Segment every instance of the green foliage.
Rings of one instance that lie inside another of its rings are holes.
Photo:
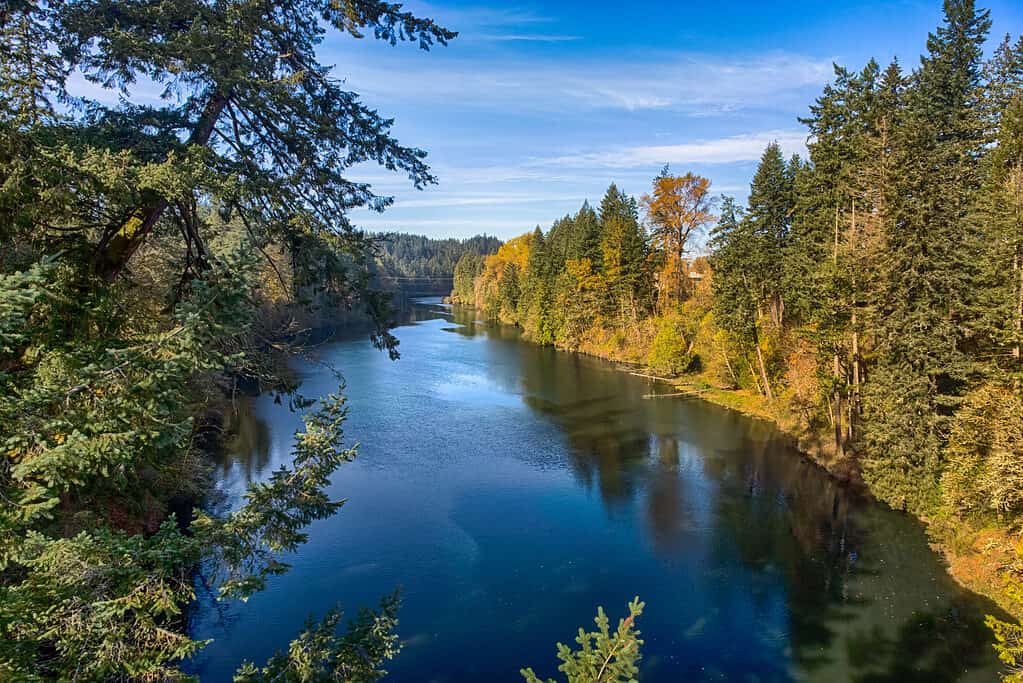
[[[258,668],[250,662],[244,663],[234,676],[235,683],[326,683],[330,682],[365,683],[379,680],[387,674],[381,667],[398,653],[400,646],[395,632],[399,602],[396,594],[383,599],[379,612],[362,609],[357,619],[350,621],[344,633],[339,635],[338,629],[343,619],[343,613],[337,608],[330,610],[320,622],[307,621],[306,628],[291,644],[287,652],[279,652],[270,659],[265,666]]]
[[[938,499],[938,486],[941,464],[939,459],[942,437],[936,407],[931,401],[932,386],[925,377],[882,365],[875,370],[870,383],[865,387],[863,423],[864,437],[863,475],[874,494],[893,507],[920,513],[933,508]]]
[[[92,520],[118,523],[125,505],[157,504],[163,490],[176,490],[172,482],[191,461],[181,455],[188,452],[195,404],[189,397],[199,375],[239,367],[243,358],[229,347],[232,335],[241,334],[251,318],[251,276],[255,258],[242,252],[213,264],[206,277],[192,283],[193,295],[178,305],[168,328],[116,336],[111,333],[93,343],[65,344],[61,331],[52,328],[53,316],[76,316],[87,319],[96,314],[65,297],[59,277],[27,299],[36,304],[26,317],[31,323],[21,328],[21,346],[4,357],[12,369],[0,400],[0,438],[10,463],[1,487],[9,504],[0,511],[0,527],[8,536],[0,561],[8,561],[18,551],[17,530],[53,524],[56,508],[62,501],[67,529],[86,528]]]
[[[891,451],[891,462],[875,469],[874,482],[892,491],[908,490],[892,500],[897,505],[912,504],[912,489],[933,490],[950,417],[976,370],[969,354],[969,331],[958,311],[969,309],[969,299],[980,290],[967,252],[972,228],[963,211],[979,186],[984,137],[978,102],[983,42],[990,24],[987,13],[976,11],[972,2],[948,2],[944,24],[928,39],[928,52],[907,95],[903,124],[896,135],[898,174],[892,180],[898,200],[893,207],[893,229],[887,232],[879,312],[880,367],[875,376],[884,381],[867,395],[875,401],[864,426],[866,445],[878,458]]]
[[[390,43],[408,39],[425,49],[455,34],[388,3],[358,0],[269,2],[17,1],[0,9],[0,276],[0,451],[0,678],[14,680],[178,680],[181,662],[204,645],[189,638],[183,609],[192,601],[196,570],[210,571],[222,597],[246,597],[287,566],[280,559],[303,542],[307,525],[339,509],[325,492],[331,472],[355,454],[341,445],[344,401],[331,396],[306,417],[306,429],[296,437],[294,463],[251,489],[242,508],[222,519],[197,511],[192,519],[174,517],[170,508],[202,503],[206,468],[204,417],[241,380],[284,388],[269,349],[311,310],[363,307],[377,323],[373,340],[393,352],[384,297],[371,289],[372,241],[348,222],[346,213],[357,206],[382,210],[391,200],[346,177],[353,165],[371,161],[406,174],[416,187],[433,181],[421,150],[401,145],[390,134],[391,121],[360,103],[316,58],[329,29],[356,40],[366,32]],[[315,642],[328,663],[352,657],[351,647],[381,654],[394,651],[392,605],[378,617],[357,619],[347,640],[332,641],[324,630],[306,635],[298,649]],[[108,93],[70,102],[64,79],[73,71]],[[140,106],[130,90],[141,79],[165,88],[161,101]],[[289,319],[273,327],[265,311],[280,304]],[[352,664],[367,676],[382,658]]]
[[[460,257],[455,266],[453,273],[453,285],[452,298],[456,303],[471,304],[475,302],[475,287],[476,279],[483,273],[484,261],[482,256],[468,251]]]
[[[1006,671],[1002,678],[1005,683],[1023,683],[1023,625],[1007,623],[999,620],[992,616],[988,616],[985,623],[993,631],[996,640],[995,647],[1000,659],[1006,666]]]
[[[295,551],[306,539],[305,529],[313,521],[330,517],[342,507],[344,501],[333,501],[325,494],[331,475],[342,463],[354,460],[357,450],[344,448],[342,426],[347,417],[345,399],[337,394],[323,398],[317,410],[304,417],[304,431],[296,433],[291,467],[282,466],[266,481],[251,484],[245,495],[246,505],[223,518],[216,518],[199,511],[191,527],[196,536],[207,540],[211,552],[219,557],[217,566],[225,569],[228,575],[220,583],[221,596],[245,599],[264,588],[266,577],[284,572],[289,568],[278,559],[280,553]]]
[[[658,372],[674,376],[679,375],[687,371],[693,363],[692,342],[686,340],[684,322],[680,315],[667,315],[658,320],[657,331],[652,342],[650,351],[646,361],[648,366]]]
[[[636,683],[639,670],[637,664],[641,657],[642,640],[639,631],[635,626],[635,621],[642,613],[644,605],[637,596],[629,605],[629,616],[619,620],[617,628],[611,632],[609,619],[600,606],[594,620],[598,630],[587,632],[581,627],[575,640],[579,647],[575,650],[558,642],[558,657],[562,663],[558,668],[565,676],[566,683]],[[520,671],[527,683],[555,683],[553,679],[541,680],[530,667]]]
[[[981,512],[996,512],[1017,520],[1023,512],[1023,401],[1015,392],[987,384],[970,393],[953,420],[941,482],[944,503],[957,514],[975,514]]]
[[[622,325],[636,322],[641,314],[651,307],[652,279],[648,266],[647,249],[642,228],[638,220],[638,206],[635,199],[624,194],[612,183],[601,202],[600,216],[602,269],[609,294],[606,312],[610,317],[618,317]]]
[[[0,610],[0,631],[4,635],[0,653],[0,670],[15,679],[47,678],[101,680],[111,678],[181,677],[175,663],[197,652],[206,643],[190,639],[185,633],[182,607],[194,598],[191,569],[203,556],[201,540],[183,534],[173,519],[166,520],[154,535],[130,534],[102,527],[92,531],[82,531],[72,538],[51,538],[37,532],[28,532],[14,562],[24,579],[3,589]]]
[[[439,239],[401,233],[385,233],[369,236],[375,241],[377,274],[384,277],[401,278],[448,278],[455,274],[457,265],[465,256],[474,257],[480,264],[483,256],[493,253],[500,247],[501,241],[494,237],[480,235],[465,239]]]
[[[747,272],[753,257],[755,246],[748,222],[744,220],[743,214],[731,198],[726,198],[722,207],[720,219],[711,236],[712,258],[715,318],[720,326],[745,342],[751,342],[755,339],[758,319],[758,305],[755,288]]]
[[[905,71],[895,60],[884,68],[872,59],[857,70],[835,65],[834,76],[802,120],[808,129],[808,159],[785,158],[778,144],[768,144],[754,175],[746,209],[726,197],[709,243],[709,293],[662,320],[650,317],[656,303],[685,298],[654,286],[654,272],[680,286],[682,272],[696,270],[698,258],[671,270],[664,236],[670,214],[655,204],[666,174],[656,181],[646,218],[655,233],[652,248],[638,223],[635,202],[611,185],[594,215],[587,207],[555,222],[545,239],[552,266],[525,276],[517,321],[534,338],[548,339],[543,326],[550,322],[557,345],[622,359],[628,353],[664,374],[700,370],[708,384],[761,393],[779,414],[797,414],[807,442],[818,444],[823,458],[843,470],[860,473],[874,495],[894,507],[959,524],[986,522],[1017,531],[1023,521],[1023,426],[1023,67],[1023,38],[1005,37],[984,60],[991,17],[971,0],[945,0],[941,24],[930,34],[918,67]],[[1018,654],[1018,627],[996,627],[1004,650]]]
[[[244,506],[222,519],[198,511],[186,535],[172,517],[161,524],[155,535],[130,534],[101,523],[70,538],[52,537],[37,531],[27,532],[9,559],[21,581],[5,586],[0,618],[5,645],[0,652],[0,668],[27,677],[53,671],[57,676],[85,668],[90,676],[179,677],[177,663],[205,645],[186,636],[181,610],[194,597],[192,571],[201,563],[213,568],[222,598],[245,598],[263,587],[267,577],[287,570],[279,554],[294,551],[305,539],[304,529],[313,521],[332,515],[342,503],[330,500],[324,491],[335,468],[354,457],[354,450],[341,447],[342,427],[346,414],[343,399],[331,396],[305,418],[305,430],[296,435],[292,467],[278,469],[267,483],[251,484]],[[48,655],[42,665],[40,652],[54,650],[58,656]],[[382,630],[367,631],[384,639]]]
[[[498,294],[500,302],[500,310],[503,315],[510,317],[515,317],[521,297],[520,282],[521,278],[517,266],[512,261],[505,264],[498,287]]]

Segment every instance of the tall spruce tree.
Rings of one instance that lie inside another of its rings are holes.
[[[975,302],[978,329],[982,338],[980,344],[981,356],[987,359],[986,368],[990,379],[1019,389],[1023,381],[1023,362],[1021,356],[1023,317],[1023,94],[1018,94],[1007,106],[1000,120],[997,144],[990,152],[985,162],[987,174],[977,202],[973,218],[976,226],[974,237],[981,239],[975,251],[979,256],[979,296]]]
[[[601,260],[600,246],[601,242],[601,225],[597,214],[586,200],[585,201],[573,219],[574,227],[573,238],[568,245],[567,258],[578,260],[588,258],[594,267],[599,267]]]
[[[638,218],[638,206],[636,200],[622,192],[612,183],[603,197],[600,207],[600,222],[602,267],[608,291],[608,311],[623,322],[635,322],[648,304],[651,287],[647,265],[647,246]]]
[[[975,259],[969,252],[971,226],[968,218],[973,194],[981,182],[980,161],[984,149],[985,127],[980,106],[983,44],[990,26],[988,11],[978,11],[971,0],[946,0],[943,24],[928,37],[927,50],[906,94],[905,116],[897,132],[894,182],[897,200],[891,208],[891,224],[886,227],[878,345],[881,359],[864,396],[866,457],[863,473],[875,492],[892,505],[922,511],[933,505],[949,418],[955,409],[974,370],[966,351],[970,342],[969,299],[976,292]]]
[[[711,234],[710,246],[712,250],[711,263],[714,273],[712,284],[714,295],[714,310],[716,323],[729,333],[742,354],[759,391],[770,398],[773,394],[770,378],[761,346],[760,326],[762,321],[761,304],[762,289],[754,278],[753,270],[760,261],[756,252],[760,244],[759,236],[754,233],[753,224],[741,211],[732,198],[725,197],[718,222]],[[752,369],[751,355],[756,358],[756,370]]]
[[[772,141],[766,148],[751,184],[748,210],[745,218],[749,223],[755,247],[750,255],[749,276],[757,293],[758,303],[766,307],[766,311],[775,327],[779,329],[783,326],[785,301],[782,287],[785,247],[788,237],[793,207],[793,178],[777,143]]]
[[[556,335],[553,306],[554,280],[556,273],[557,257],[538,225],[532,233],[529,244],[529,253],[526,267],[522,275],[522,283],[519,301],[519,319],[527,336],[534,342],[542,344],[553,344]]]

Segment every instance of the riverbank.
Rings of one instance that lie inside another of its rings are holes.
[[[620,370],[662,383],[665,390],[652,392],[645,397],[650,400],[700,399],[772,424],[790,439],[797,450],[840,483],[876,498],[861,475],[858,454],[837,454],[831,431],[808,428],[809,421],[794,406],[790,395],[782,394],[771,399],[749,390],[721,387],[713,373],[705,371],[669,377],[642,361],[648,356],[655,331],[652,325],[647,324],[630,336],[622,333],[590,336],[575,349],[553,344],[559,350],[603,359],[614,363]],[[1016,598],[1020,593],[1019,576],[1023,571],[1023,543],[1016,539],[1008,528],[994,524],[980,526],[949,516],[923,516],[906,512],[923,523],[933,549],[943,557],[949,573],[958,584],[971,591],[989,598],[1013,617],[1023,620],[1023,603]],[[526,334],[523,340],[532,343]]]
[[[452,681],[501,680],[525,662],[556,670],[550,642],[565,641],[594,608],[638,591],[646,602],[642,680],[647,683],[702,679],[708,670],[727,680],[763,678],[824,683],[851,680],[933,680],[949,661],[960,661],[955,680],[966,683],[996,680],[998,667],[983,620],[996,606],[955,584],[916,523],[841,486],[793,449],[770,425],[702,402],[646,397],[675,389],[616,369],[607,363],[530,344],[512,327],[483,324],[469,309],[439,310],[428,301],[418,308],[415,324],[395,328],[403,354],[395,364],[360,337],[323,345],[313,361],[294,360],[306,396],[329,391],[335,379],[324,364],[344,368],[351,410],[345,437],[363,445],[332,491],[350,501],[339,515],[316,525],[288,575],[274,578],[266,598],[238,606],[225,629],[214,603],[196,615],[194,637],[215,639],[193,669],[206,680],[230,679],[230,664],[245,656],[261,659],[272,654],[309,613],[336,601],[353,610],[402,584],[401,636],[408,646],[390,665],[388,679],[399,683],[435,678]],[[246,481],[262,479],[289,460],[286,445],[299,416],[265,396],[251,403],[251,430],[219,473],[219,485],[232,500],[244,494]],[[514,620],[495,629],[508,604],[516,606]],[[873,656],[861,657],[865,633]]]
[[[1023,604],[1018,599],[1018,586],[1013,575],[1023,560],[1023,543],[1013,538],[1008,529],[993,526],[977,527],[961,520],[912,515],[924,525],[934,550],[944,557],[950,575],[963,587],[989,598],[1017,619],[1023,619]],[[800,452],[838,480],[872,496],[870,489],[860,475],[856,457],[837,457],[833,448],[827,448],[826,435],[810,433],[800,429],[796,420],[778,398],[773,401],[745,390],[737,390],[709,387],[699,379],[659,378],[675,390],[687,392],[687,396],[704,400],[758,419],[769,421],[793,440]]]

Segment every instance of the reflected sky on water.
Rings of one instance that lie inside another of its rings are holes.
[[[772,427],[693,398],[642,398],[667,389],[620,371],[605,362],[523,343],[514,329],[477,322],[472,312],[433,304],[413,308],[411,324],[397,329],[402,359],[394,363],[363,339],[332,343],[317,353],[344,373],[350,404],[347,443],[361,443],[359,458],[336,473],[330,492],[349,501],[336,517],[312,525],[309,542],[290,560],[293,569],[247,603],[216,607],[204,598],[193,612],[193,634],[216,640],[194,664],[205,681],[225,681],[244,658],[262,662],[296,635],[309,615],[319,616],[338,602],[352,612],[400,586],[404,597],[399,631],[405,645],[386,680],[451,682],[519,680],[518,668],[532,665],[542,677],[556,675],[555,641],[570,642],[578,625],[589,626],[598,603],[617,616],[636,593],[648,604],[639,624],[645,641],[641,678],[646,683],[677,681],[994,681],[996,664],[982,616],[995,607],[953,584],[916,521],[848,492],[796,453]],[[230,452],[216,472],[227,506],[238,504],[246,482],[263,477],[289,458],[290,443],[301,417],[267,395],[241,404]],[[335,377],[318,362],[299,362],[303,395],[318,396],[337,389]]]

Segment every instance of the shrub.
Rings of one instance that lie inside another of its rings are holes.
[[[681,318],[676,315],[670,315],[660,319],[646,363],[657,372],[672,375],[678,375],[688,371],[693,362],[692,345],[686,339]]]

